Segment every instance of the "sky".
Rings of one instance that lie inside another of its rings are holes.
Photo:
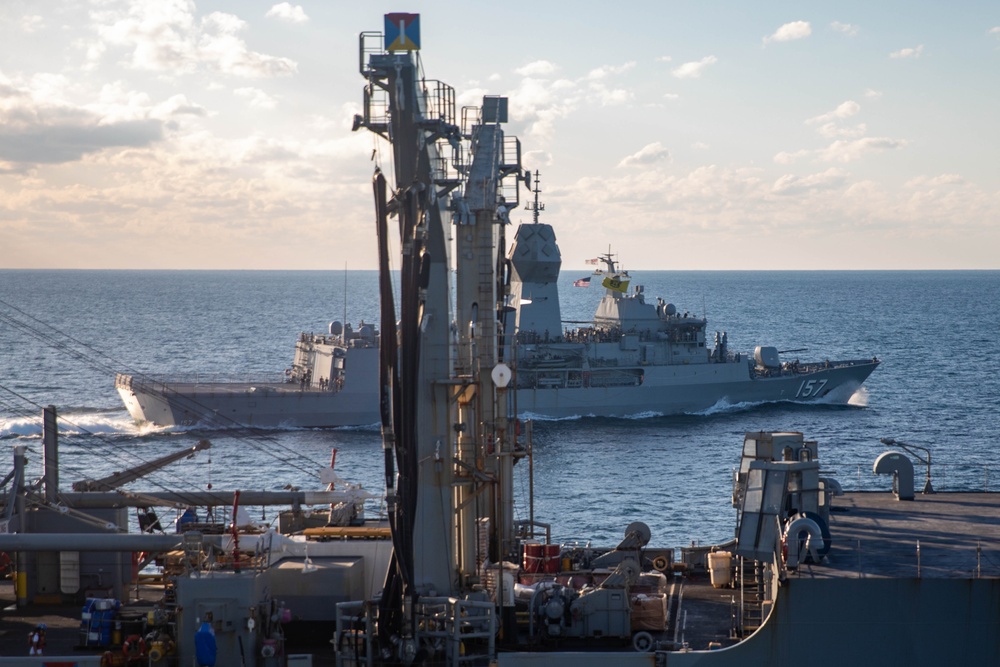
[[[1000,269],[1000,3],[844,0],[835,3],[635,0],[615,7],[607,2],[455,2],[411,0],[403,6],[336,0],[289,2],[162,0],[4,0],[0,13],[0,268],[173,269],[363,269],[376,267],[371,175],[379,160],[389,165],[385,146],[367,131],[351,132],[352,117],[363,108],[357,35],[383,29],[383,14],[395,11],[421,13],[421,57],[426,75],[455,87],[459,105],[479,105],[483,95],[509,96],[508,132],[521,140],[524,168],[540,172],[544,220],[555,227],[566,269],[584,269],[584,260],[612,248],[626,268],[654,270],[801,269]],[[522,208],[511,215],[512,223],[529,222],[532,214]]]

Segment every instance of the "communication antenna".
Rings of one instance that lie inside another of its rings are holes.
[[[534,176],[533,190],[534,196],[533,202],[526,203],[525,209],[533,212],[533,224],[538,224],[539,220],[539,215],[541,211],[545,210],[545,204],[539,201],[540,188],[539,187],[539,173],[536,169]]]

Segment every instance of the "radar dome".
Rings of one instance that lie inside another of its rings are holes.
[[[338,336],[342,334],[343,330],[343,324],[339,321],[332,321],[329,325],[329,331],[330,335]]]

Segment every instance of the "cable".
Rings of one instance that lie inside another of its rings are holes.
[[[34,337],[49,346],[66,353],[101,373],[112,375],[122,367],[132,375],[147,382],[158,383],[154,379],[117,361],[87,343],[80,341],[48,324],[7,301],[0,299],[0,304],[13,310],[41,326],[46,328],[52,333],[48,334],[37,326],[17,319],[0,311],[0,322],[4,322]],[[258,429],[248,427],[228,417],[213,414],[206,422],[210,425],[221,426],[231,426],[235,425],[245,428],[253,437],[246,440],[256,450],[280,460],[284,465],[292,467],[302,473],[318,478],[319,464]],[[94,355],[112,362],[115,366],[108,365],[71,347],[64,341],[69,341],[83,348]],[[309,461],[311,468],[295,463],[293,459],[279,457],[274,448],[285,451],[289,456]],[[202,408],[206,407],[193,399],[182,397],[193,405]],[[258,441],[266,443],[267,447]]]

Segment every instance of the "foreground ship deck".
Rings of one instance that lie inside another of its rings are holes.
[[[783,582],[772,612],[758,631],[740,642],[732,633],[732,610],[739,591],[730,587],[715,588],[703,567],[678,568],[668,578],[668,625],[654,640],[680,650],[636,654],[627,643],[602,643],[555,652],[499,654],[497,664],[527,664],[710,665],[799,665],[805,653],[813,665],[856,664],[942,664],[964,660],[965,664],[997,664],[1000,654],[1000,503],[999,493],[949,492],[918,494],[913,501],[900,501],[887,492],[848,492],[836,498],[831,515],[832,548],[820,564],[803,564]],[[40,623],[48,624],[48,656],[72,655],[84,665],[89,657],[79,651],[79,605],[39,606],[16,610],[12,583],[0,583],[0,600],[6,601],[0,614],[0,657],[0,665],[25,654],[27,632]],[[313,665],[336,665],[332,650],[315,645],[289,646],[289,653],[311,653]]]

